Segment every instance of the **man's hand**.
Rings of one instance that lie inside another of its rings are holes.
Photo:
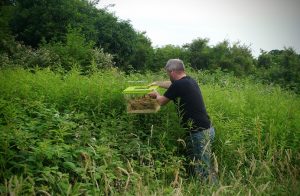
[[[164,105],[168,103],[169,101],[169,99],[167,97],[163,96],[162,96],[155,90],[151,92],[148,94],[148,95],[153,98],[154,98],[158,101],[159,105]]]
[[[159,96],[159,93],[155,90],[153,91],[148,94],[151,98],[155,98],[156,100],[157,96]]]

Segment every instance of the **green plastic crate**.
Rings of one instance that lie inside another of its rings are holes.
[[[125,94],[136,94],[140,95],[143,94],[147,94],[154,90],[158,89],[158,86],[131,86],[127,88],[122,92]]]
[[[147,94],[159,88],[157,87],[159,86],[131,86],[126,88],[123,92],[127,102],[127,112],[130,113],[155,113],[160,110],[160,106],[158,103],[156,99],[150,98]]]

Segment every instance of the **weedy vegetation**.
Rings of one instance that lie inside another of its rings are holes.
[[[250,78],[238,79],[232,75],[219,72],[212,73],[189,70],[189,72],[200,84],[207,108],[216,130],[216,138],[213,144],[214,169],[218,172],[218,183],[214,185],[196,180],[188,176],[185,169],[184,149],[185,145],[184,138],[185,132],[181,129],[174,104],[170,104],[164,107],[156,114],[127,114],[125,101],[122,90],[134,83],[128,82],[144,80],[146,84],[162,78],[163,73],[155,74],[150,73],[142,74],[135,73],[127,75],[115,69],[96,71],[88,75],[82,75],[80,71],[74,68],[69,73],[60,73],[45,69],[1,68],[0,76],[0,195],[299,195],[300,127],[300,95],[282,89],[276,86],[264,85]]]

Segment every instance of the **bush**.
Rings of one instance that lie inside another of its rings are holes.
[[[258,59],[258,64],[257,75],[264,80],[269,83],[273,83],[278,84],[285,88],[292,90],[298,93],[300,92],[300,55],[295,52],[293,48],[287,48],[283,50],[273,50],[269,52],[262,51]]]
[[[215,168],[219,170],[219,184],[215,186],[188,178],[184,165],[184,131],[180,128],[174,104],[171,103],[164,107],[156,114],[146,114],[128,115],[122,90],[129,85],[128,81],[139,81],[144,80],[146,85],[158,76],[148,73],[147,75],[137,74],[126,75],[114,69],[107,69],[84,76],[76,69],[71,69],[66,75],[46,69],[34,69],[30,71],[19,68],[15,69],[1,69],[0,73],[0,191],[4,194],[15,194],[30,195],[39,193],[48,194],[86,194],[90,195],[109,194],[133,194],[142,193],[146,195],[180,193],[186,195],[212,194],[221,193],[233,195],[253,193],[258,194],[299,194],[299,150],[300,128],[299,122],[300,114],[297,107],[300,103],[299,96],[276,87],[263,85],[248,79],[237,79],[233,75],[217,72],[213,74],[194,71],[190,73],[200,83],[206,106],[216,129],[216,139],[214,145]]]
[[[97,48],[93,48],[95,43],[91,42],[87,42],[85,38],[81,35],[79,30],[69,28],[69,32],[66,37],[66,43],[56,42],[52,42],[47,44],[43,44],[42,48],[50,51],[59,56],[61,63],[62,68],[68,71],[74,66],[78,67],[86,74],[93,66],[93,69],[98,68],[96,69],[107,67],[113,67],[113,59],[112,55],[104,52],[103,49]]]
[[[59,68],[61,65],[60,59],[58,55],[51,51],[46,48],[33,49],[22,44],[17,42],[13,41],[11,46],[9,50],[7,50],[7,52],[0,54],[1,62],[2,62],[0,66],[1,67],[19,67],[30,68],[39,67],[44,68],[48,67],[54,70],[55,69]]]

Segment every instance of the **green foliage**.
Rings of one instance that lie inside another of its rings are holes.
[[[259,56],[257,65],[259,69],[257,73],[259,77],[260,77],[264,80],[269,82],[273,82],[281,85],[286,88],[291,89],[299,93],[300,91],[300,55],[295,52],[292,48],[287,48],[283,50],[273,50],[269,52],[262,51],[260,56]]]
[[[133,48],[133,54],[130,55],[130,64],[131,64],[133,69],[136,70],[144,70],[142,71],[149,70],[153,70],[153,61],[154,51],[151,45],[151,42],[149,38],[147,38],[144,32],[137,34],[137,40]]]
[[[189,61],[192,67],[196,69],[208,69],[211,62],[210,61],[211,48],[212,47],[208,46],[209,39],[203,39],[200,38],[193,40],[191,44],[188,44],[184,47],[186,47],[188,51]]]
[[[134,49],[134,45],[136,41],[137,35],[132,26],[129,22],[125,21],[119,21],[116,17],[110,14],[103,11],[99,12],[97,21],[96,22],[96,28],[98,32],[98,38],[96,43],[100,46],[106,51],[113,55],[118,67],[126,68],[130,63],[130,57]]]
[[[258,78],[267,82],[278,84],[299,93],[299,55],[293,49],[275,50],[268,52],[263,51],[257,60],[252,56],[250,47],[237,42],[232,44],[225,40],[213,46],[209,44],[209,38],[198,38],[189,43],[182,46],[165,45],[159,48],[152,48],[151,41],[144,32],[137,32],[129,22],[120,19],[106,9],[98,9],[96,6],[99,1],[81,0],[45,0],[41,1],[31,0],[6,0],[1,2],[0,7],[0,55],[1,67],[13,66],[32,67],[51,67],[51,69],[63,69],[68,71],[74,66],[80,68],[85,74],[99,68],[115,66],[129,73],[135,71],[144,72],[148,70],[159,71],[170,58],[179,58],[196,70],[216,70],[220,69],[226,72],[232,72],[237,76],[243,76],[255,74]]]
[[[253,57],[251,53],[251,51],[248,46],[244,45],[240,45],[240,43],[235,43],[230,49],[232,62],[233,64],[230,68],[229,66],[229,71],[230,69],[237,75],[245,75],[250,74],[253,72],[254,68],[254,62]]]
[[[44,48],[58,55],[61,62],[62,66],[65,70],[69,70],[75,65],[77,65],[85,72],[89,70],[91,66],[98,68],[111,67],[113,64],[112,60],[112,56],[104,53],[102,49],[94,48],[94,42],[88,42],[82,35],[79,30],[69,28],[69,32],[67,34],[65,43],[57,42],[53,42],[48,44],[44,44],[41,48]]]
[[[168,60],[171,59],[178,58],[184,60],[185,62],[189,62],[187,58],[187,53],[185,49],[181,47],[172,45],[167,45],[160,48],[155,49],[154,62],[152,67],[149,67],[150,70],[157,71],[163,68]]]
[[[78,44],[80,48],[72,48],[77,55],[76,58],[76,63],[82,64],[85,68],[87,63],[85,58],[88,51],[85,52],[82,47],[85,40],[89,43],[94,43],[96,47],[103,48],[105,52],[112,54],[118,67],[126,68],[131,64],[138,69],[142,69],[152,63],[150,62],[152,46],[148,39],[142,34],[137,33],[129,22],[120,20],[115,16],[105,10],[95,8],[97,2],[92,2],[85,0],[69,0],[61,2],[56,0],[54,1],[48,1],[23,0],[18,2],[17,0],[12,17],[9,21],[13,34],[16,35],[17,40],[25,43],[25,45],[29,45],[36,49],[43,41],[55,43],[57,50],[61,52],[59,48],[61,43],[65,43],[65,37],[67,37],[69,49],[73,47],[71,42]],[[73,37],[80,39],[72,41],[72,35],[67,27],[71,27],[75,29],[80,29],[81,36]],[[66,60],[62,59],[62,64],[65,65],[68,71],[72,65],[67,65],[67,62],[74,64],[74,57],[67,56]],[[139,58],[135,59],[138,55],[143,55]],[[137,62],[138,59],[142,61]]]
[[[67,27],[70,25],[77,28],[82,28],[86,34],[91,40],[93,37],[93,20],[94,10],[92,6],[86,1],[82,0],[68,0],[64,1],[54,0],[39,1],[31,0],[17,0],[14,13],[11,22],[11,26],[14,33],[17,37],[17,39],[32,47],[37,47],[43,39],[49,41],[54,39],[57,41],[62,41],[64,37],[67,32]]]
[[[187,44],[185,47],[187,48],[189,56],[189,61],[192,67],[198,69],[207,69],[212,70],[220,68],[225,71],[233,72],[234,74],[239,76],[249,74],[253,72],[254,68],[254,60],[249,47],[235,43],[231,47],[229,42],[225,40],[225,41],[219,43],[213,47],[208,46],[208,39],[199,39],[193,40],[192,44]]]
[[[30,47],[27,47],[16,42],[11,42],[16,45],[12,48],[11,52],[0,55],[1,62],[0,67],[12,67],[18,66],[28,68],[40,67],[45,68],[47,67],[53,70],[62,71],[69,71],[73,67],[77,67],[85,74],[93,72],[103,68],[111,68],[114,64],[112,55],[105,53],[102,49],[95,47],[93,42],[89,42],[81,35],[79,30],[69,28],[69,33],[66,35],[65,42],[57,42],[43,43],[38,49],[34,49]]]
[[[1,68],[0,76],[0,194],[32,195],[36,194],[57,195],[92,195],[127,194],[156,195],[181,194],[186,195],[235,194],[299,194],[299,172],[300,114],[298,108],[300,100],[298,95],[284,91],[278,87],[262,85],[248,78],[239,79],[230,74],[225,74],[220,71],[213,73],[194,71],[189,72],[200,84],[207,108],[216,129],[216,139],[214,145],[215,168],[218,170],[219,184],[212,186],[208,183],[188,178],[185,168],[184,152],[184,131],[180,128],[175,108],[172,103],[164,107],[156,114],[127,114],[125,100],[121,91],[134,81],[144,80],[145,84],[161,77],[150,73],[126,75],[114,69],[95,71],[86,77],[74,68],[65,74],[54,72],[49,69],[33,69],[29,70],[18,68],[11,69]]]
[[[14,42],[14,38],[12,34],[11,29],[9,25],[9,21],[10,21],[13,15],[14,8],[11,1],[2,1],[0,4],[0,47],[0,54],[4,53],[5,52],[12,52],[15,46]]]
[[[30,47],[28,47],[12,40],[11,43],[10,49],[6,50],[6,52],[0,55],[1,62],[0,67],[22,67],[26,68],[41,67],[49,67],[53,69],[55,69],[59,68],[61,64],[59,56],[55,53],[45,48],[33,49]]]

